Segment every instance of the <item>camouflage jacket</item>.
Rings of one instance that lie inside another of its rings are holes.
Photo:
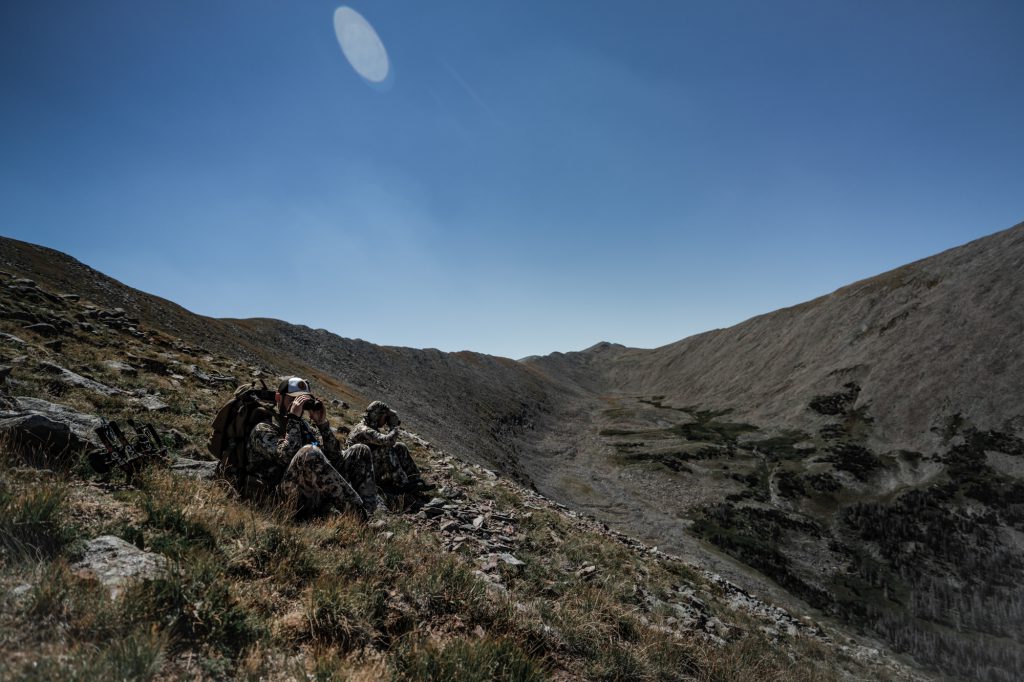
[[[396,442],[390,435],[377,430],[370,427],[363,422],[359,422],[352,429],[348,437],[348,445],[364,444],[370,447],[371,451],[377,451],[383,448],[392,446]]]
[[[283,419],[277,418],[271,422],[262,422],[255,427],[250,434],[248,442],[248,474],[258,477],[265,485],[273,486],[278,484],[296,452],[305,445],[317,444],[331,462],[337,467],[336,460],[341,451],[341,447],[328,423],[321,429],[306,419],[289,415]]]

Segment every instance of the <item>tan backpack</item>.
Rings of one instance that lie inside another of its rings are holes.
[[[252,430],[259,423],[273,420],[275,414],[274,405],[275,391],[267,388],[262,379],[259,387],[254,383],[239,386],[229,401],[222,406],[213,422],[213,430],[207,444],[208,450],[219,462],[217,471],[219,475],[236,484],[243,483],[247,466],[247,441]]]

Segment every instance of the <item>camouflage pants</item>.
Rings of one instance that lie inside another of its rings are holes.
[[[334,466],[350,484],[362,500],[365,508],[369,513],[373,513],[377,504],[377,488],[374,475],[373,460],[370,448],[363,444],[356,444],[344,450],[334,462]]]
[[[409,484],[411,478],[419,476],[419,471],[412,459],[407,446],[403,443],[397,443],[390,447],[383,447],[375,449],[373,453],[373,464],[377,483],[393,485],[401,487]]]
[[[292,459],[280,484],[281,492],[302,511],[316,513],[324,511],[331,505],[340,511],[361,514],[372,513],[376,504],[376,499],[370,454],[366,446],[355,446],[342,453],[339,463],[351,479],[335,468],[320,449],[312,444],[301,448]],[[367,499],[360,494],[370,491],[370,485],[372,490]]]

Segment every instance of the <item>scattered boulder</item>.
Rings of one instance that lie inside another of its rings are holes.
[[[513,566],[522,566],[526,563],[518,559],[514,556],[508,553],[502,553],[497,555],[498,560],[508,565]]]
[[[32,584],[25,582],[20,582],[7,591],[7,599],[10,604],[15,605],[20,605],[26,602],[32,590]]]
[[[156,374],[167,374],[169,371],[169,367],[167,363],[157,359],[148,357],[143,357],[138,360],[143,370]]]
[[[18,414],[37,414],[42,415],[53,421],[65,424],[76,437],[83,441],[87,441],[99,444],[95,439],[95,429],[103,423],[102,419],[95,415],[79,412],[66,406],[53,403],[37,398],[19,396],[15,398]]]
[[[114,371],[126,376],[135,376],[138,374],[138,370],[130,364],[116,360],[109,360],[102,363],[103,366],[112,371]]]
[[[59,335],[60,331],[57,327],[52,324],[46,323],[36,323],[34,324],[26,325],[23,329],[30,331],[44,337],[49,338]]]
[[[194,378],[205,384],[217,385],[222,384],[234,385],[238,383],[237,377],[223,375],[212,375],[204,372],[194,365],[190,365],[185,368],[191,373]]]
[[[98,446],[94,430],[103,422],[99,417],[75,411],[70,408],[34,398],[19,397],[3,400],[0,406],[0,436],[9,439],[12,450],[30,464],[45,467],[72,463],[88,449]]]
[[[587,564],[575,572],[575,576],[583,580],[588,580],[592,578],[595,574],[597,570],[596,566],[592,564]]]
[[[95,538],[88,543],[82,560],[71,566],[81,578],[97,580],[109,590],[111,598],[115,598],[133,581],[153,579],[166,574],[169,566],[169,560],[162,555],[144,551],[116,536],[107,535]]]
[[[6,411],[0,411],[0,435],[10,442],[11,449],[29,463],[38,466],[49,467],[59,463],[68,463],[74,460],[90,447],[90,443],[79,438],[66,423],[56,421],[42,414],[34,413],[13,413]]]
[[[218,477],[216,472],[218,463],[214,461],[209,461],[199,460],[183,457],[179,457],[170,464],[169,469],[176,474],[188,478],[200,480],[214,480]]]
[[[106,396],[123,395],[125,391],[107,385],[85,377],[55,364],[47,362],[41,362],[39,366],[44,371],[56,375],[57,380],[61,383],[70,386],[83,388]]]
[[[131,403],[140,405],[148,411],[153,412],[161,411],[169,409],[169,405],[160,400],[157,396],[149,395],[133,398],[129,399]]]
[[[164,434],[170,437],[172,445],[177,448],[180,448],[189,442],[189,438],[183,433],[177,429],[172,428],[165,431]]]

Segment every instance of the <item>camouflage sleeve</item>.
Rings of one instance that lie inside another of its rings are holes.
[[[301,419],[289,417],[285,423],[285,437],[276,444],[276,450],[278,458],[286,467],[289,464],[296,453],[304,444]]]
[[[291,459],[282,460],[280,447],[283,442],[279,431],[273,423],[265,422],[257,425],[250,434],[248,442],[248,470],[252,473],[263,474],[287,466]]]
[[[349,437],[349,444],[357,444],[361,443],[371,446],[379,446],[391,445],[395,442],[389,436],[367,426],[361,423],[356,426],[352,431]]]
[[[338,454],[342,451],[341,445],[330,426],[329,422],[325,421],[322,425],[317,426],[322,438],[322,449],[327,455]]]
[[[271,423],[261,423],[256,425],[250,433],[248,445],[250,459],[257,458],[264,461],[268,460],[272,461],[277,459],[277,447],[279,439],[279,435],[274,427]]]

